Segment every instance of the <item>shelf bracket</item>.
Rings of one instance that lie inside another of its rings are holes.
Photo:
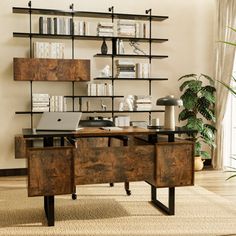
[[[112,22],[114,22],[114,6],[112,6],[108,8],[108,11],[111,12]]]

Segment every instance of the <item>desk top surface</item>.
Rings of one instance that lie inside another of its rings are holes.
[[[142,135],[161,134],[167,135],[182,134],[190,134],[196,132],[192,130],[183,129],[185,128],[176,127],[175,130],[157,129],[152,129],[137,127],[125,127],[120,130],[103,130],[102,128],[96,127],[85,127],[80,130],[76,131],[69,132],[71,131],[37,131],[33,129],[23,129],[23,135],[25,138],[46,137],[63,137],[67,136],[74,137],[103,137],[112,136],[133,135]]]

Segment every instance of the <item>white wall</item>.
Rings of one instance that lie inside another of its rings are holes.
[[[153,54],[165,54],[170,55],[168,59],[152,61],[152,71],[153,75],[167,77],[170,79],[164,82],[153,82],[152,92],[154,101],[159,97],[169,94],[173,94],[179,97],[179,87],[178,78],[182,75],[189,73],[203,73],[212,75],[213,66],[213,49],[214,41],[213,36],[215,5],[215,0],[137,0],[74,0],[75,10],[94,11],[107,11],[108,7],[115,6],[115,12],[144,14],[145,9],[152,8],[154,15],[169,15],[169,20],[159,23],[154,23],[154,28],[153,37],[159,37],[168,38],[169,42],[153,46]],[[26,7],[28,1],[24,0],[1,0],[0,23],[1,21],[0,34],[0,60],[1,64],[0,69],[0,105],[1,109],[0,122],[0,169],[15,168],[20,168],[25,167],[25,160],[18,160],[14,159],[14,135],[21,133],[22,127],[30,127],[30,117],[26,115],[15,115],[15,111],[26,110],[29,106],[29,82],[16,82],[13,80],[12,57],[26,57],[28,54],[29,40],[21,38],[12,38],[12,32],[26,32],[28,29],[28,17],[24,15],[12,13],[12,6]],[[98,72],[107,62],[107,60],[94,59],[93,54],[100,52],[100,42],[87,42],[76,41],[76,57],[81,58],[90,58],[92,67],[91,76],[97,76]],[[117,83],[116,94],[148,94],[148,82],[130,82],[126,81]],[[69,94],[71,87],[69,83],[46,83],[38,82],[33,85],[34,92],[48,92],[51,94]],[[63,10],[68,10],[69,2],[65,0],[52,0],[48,1],[42,0],[32,0],[32,6],[36,8],[53,8]],[[133,115],[133,119],[142,120],[147,118],[146,114]],[[85,92],[85,85],[78,83],[76,87],[78,91]],[[163,120],[163,113],[153,115]],[[70,49],[70,41],[65,43]],[[67,52],[67,57],[70,57],[69,48]],[[34,24],[36,24],[37,16]]]

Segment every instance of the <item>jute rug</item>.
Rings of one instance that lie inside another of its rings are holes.
[[[108,184],[81,186],[77,188],[78,200],[72,201],[70,195],[56,196],[55,205],[56,222],[54,227],[47,227],[43,209],[43,197],[28,198],[26,188],[24,187],[0,187],[0,235],[18,235],[25,236],[38,235],[42,236],[49,235],[53,235],[57,236],[64,235],[94,235],[111,236],[126,235],[131,236],[138,235],[142,236],[149,235],[163,235],[170,236],[179,235],[183,236],[198,235],[204,236],[209,235],[236,235],[236,203],[233,203],[221,197],[198,186],[188,187],[176,188],[176,214],[173,216],[167,216],[153,206],[150,202],[150,189],[149,185],[143,182],[131,183],[132,195],[127,197],[123,188],[123,184],[116,184],[112,189]],[[162,201],[167,199],[167,191],[161,188],[159,196]]]

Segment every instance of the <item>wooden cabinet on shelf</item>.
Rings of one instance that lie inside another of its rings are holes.
[[[152,37],[152,23],[166,20],[169,16],[160,16],[152,15],[152,9],[146,10],[146,14],[141,15],[137,14],[114,13],[114,7],[109,8],[109,12],[95,12],[75,11],[72,3],[69,11],[64,11],[53,9],[46,9],[32,8],[30,0],[28,7],[13,7],[13,13],[22,14],[28,14],[30,23],[29,32],[13,32],[13,37],[24,38],[29,38],[30,52],[30,58],[14,58],[14,79],[18,81],[30,81],[31,103],[31,107],[30,111],[16,111],[16,114],[31,114],[31,128],[34,128],[33,119],[33,115],[42,113],[32,111],[32,100],[33,90],[32,85],[33,81],[68,81],[72,83],[72,95],[64,96],[72,100],[72,111],[81,111],[84,113],[107,113],[112,117],[120,113],[132,113],[138,112],[149,113],[149,123],[153,112],[164,112],[164,110],[159,110],[155,109],[149,110],[121,111],[115,107],[115,100],[125,97],[122,95],[116,95],[114,89],[118,81],[148,81],[149,96],[151,96],[151,90],[152,82],[167,80],[167,78],[149,76],[144,78],[137,76],[133,78],[125,77],[121,77],[117,78],[115,74],[115,59],[118,58],[146,59],[150,65],[153,59],[164,59],[169,57],[166,55],[158,55],[152,54],[152,44],[157,43],[163,43],[169,40],[165,38],[158,38]],[[111,41],[111,53],[105,54],[96,53],[93,58],[111,58],[111,77],[95,77],[92,81],[105,81],[112,85],[112,93],[107,96],[99,96],[77,95],[75,92],[75,82],[88,82],[90,79],[90,61],[75,58],[75,40],[100,41]],[[149,33],[141,36],[136,34],[125,36],[117,34],[107,35],[91,35],[87,34],[78,36],[75,32],[75,18],[89,18],[110,20],[109,22],[113,24],[117,21],[133,21],[135,25],[137,21],[143,21],[149,28]],[[38,58],[33,58],[33,43],[35,39],[48,39],[71,40],[72,59],[60,59]],[[54,17],[68,18],[70,24],[69,33],[43,32],[42,34],[42,29],[37,32],[33,32],[32,21],[32,15],[38,15],[40,19],[43,16],[47,19]],[[117,42],[121,40],[127,42],[140,42],[148,44],[148,51],[145,55],[129,54],[122,54],[117,51]],[[95,110],[87,110],[83,109],[85,99],[95,99],[93,98],[110,99],[111,108],[105,111],[97,109]],[[77,109],[75,107],[75,101],[79,100],[79,105]]]

